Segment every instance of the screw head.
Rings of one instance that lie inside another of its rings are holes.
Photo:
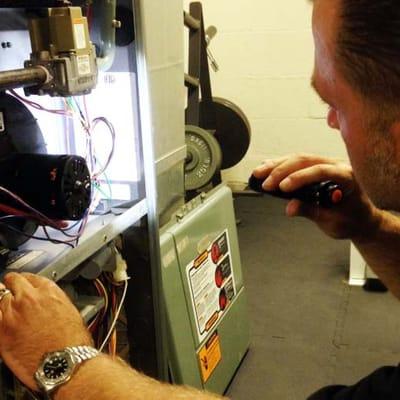
[[[115,28],[121,28],[122,24],[121,21],[114,19],[112,21],[112,27]]]

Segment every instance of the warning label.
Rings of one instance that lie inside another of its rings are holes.
[[[226,230],[216,238],[204,252],[189,264],[186,268],[188,281],[197,328],[198,337],[200,342],[207,336],[224,314],[235,295],[235,285],[229,243],[228,231]]]
[[[198,356],[202,378],[203,383],[207,382],[207,381],[221,360],[221,349],[220,344],[219,337],[216,331],[209,339],[203,347],[199,350]]]

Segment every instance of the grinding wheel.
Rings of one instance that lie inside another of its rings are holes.
[[[222,159],[222,155],[220,147],[217,141],[211,133],[201,128],[191,125],[187,125],[185,129],[185,136],[187,148],[187,155],[185,163],[185,187],[186,191],[198,189],[210,183],[216,173],[220,170]]]
[[[246,154],[250,144],[251,134],[251,129],[249,121],[241,109],[233,103],[223,98],[213,97],[213,104],[216,115],[215,137],[220,145],[222,153],[222,164],[221,169],[231,168],[240,162]],[[200,102],[200,114],[206,113],[209,109],[209,105],[204,100]],[[204,118],[199,119],[204,121]]]

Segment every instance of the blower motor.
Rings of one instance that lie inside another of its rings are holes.
[[[47,154],[46,144],[40,128],[34,116],[24,104],[16,98],[4,92],[0,92],[0,185],[21,198],[27,203],[51,219],[58,220],[78,220],[85,216],[91,200],[91,189],[90,174],[85,160],[81,157],[73,155],[51,155]],[[0,222],[0,248],[16,249],[33,235],[38,227],[38,223],[32,219],[17,216],[7,218]],[[0,204],[19,209],[24,209],[17,200],[0,190]],[[4,212],[0,217],[5,217]]]
[[[16,153],[0,161],[0,185],[14,193],[49,218],[59,220],[81,220],[86,213],[91,201],[91,183],[90,174],[85,159],[79,156],[68,155],[28,154]],[[20,205],[7,194],[0,193],[0,202],[20,209]]]

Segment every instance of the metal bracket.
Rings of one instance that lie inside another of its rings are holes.
[[[215,129],[216,123],[216,114],[213,103],[211,84],[208,60],[207,44],[202,7],[201,2],[195,2],[190,4],[190,14],[185,14],[185,24],[190,28],[189,39],[189,72],[186,76],[186,81],[188,89],[188,103],[185,117],[185,121],[187,125],[201,126],[205,129]],[[207,109],[206,112],[200,112],[199,100],[201,95],[203,103]],[[194,20],[200,23],[199,28],[188,22]],[[199,85],[195,84],[198,80]]]

